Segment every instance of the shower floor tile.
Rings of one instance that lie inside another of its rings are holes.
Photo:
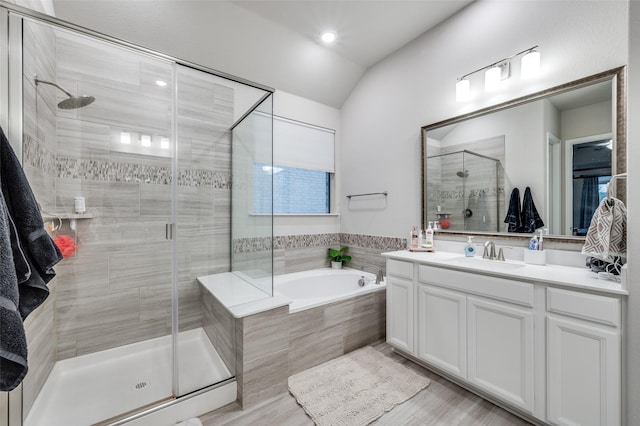
[[[25,426],[87,426],[172,397],[172,356],[171,335],[57,362],[25,420]],[[179,372],[178,378],[180,394],[185,394],[232,377],[204,332],[201,328],[180,333],[178,346]]]

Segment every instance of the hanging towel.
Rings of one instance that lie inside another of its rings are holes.
[[[35,198],[20,164],[3,132],[0,127],[0,316],[0,391],[11,391],[20,384],[28,371],[27,356],[27,345],[23,322],[26,317],[47,298],[49,291],[46,284],[56,275],[52,267],[62,259],[61,253],[44,229],[42,218]]]
[[[511,193],[510,199],[509,206],[504,222],[508,224],[508,232],[521,232],[522,227],[521,216],[521,210],[519,190],[516,186]]]
[[[626,257],[626,240],[627,226],[626,207],[622,201],[613,197],[609,197],[602,200],[594,213],[588,230],[585,239],[585,243],[581,253],[611,263],[615,261],[614,257]]]
[[[19,385],[28,371],[27,362],[27,349],[26,338],[22,318],[17,308],[19,298],[17,281],[10,238],[11,226],[3,196],[0,191],[0,391],[10,391]]]
[[[37,203],[19,161],[0,127],[0,177],[1,187],[9,217],[15,226],[17,237],[12,237],[12,249],[18,282],[19,298],[18,310],[24,319],[48,297],[49,291],[46,284],[56,275],[52,267],[62,259],[62,255],[53,241],[45,231],[41,214]],[[19,244],[13,244],[16,238]]]
[[[526,187],[523,199],[522,214],[521,218],[522,228],[521,232],[530,233],[534,232],[535,230],[544,226],[544,223],[538,213],[533,200],[531,192],[530,187]]]

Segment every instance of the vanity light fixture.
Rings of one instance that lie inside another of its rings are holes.
[[[511,73],[511,60],[518,56],[523,55],[521,63],[521,78],[524,79],[535,77],[539,74],[540,66],[540,52],[536,50],[538,47],[537,45],[505,58],[464,75],[457,80],[456,87],[456,101],[461,102],[470,99],[470,87],[471,85],[469,77],[484,70],[485,80],[485,91],[494,91],[499,89],[502,81],[508,79]]]
[[[535,47],[530,50],[522,57],[521,62],[521,79],[528,79],[533,78],[538,76],[540,72],[540,52],[536,51]]]
[[[456,101],[461,102],[470,99],[470,79],[464,78],[459,80],[456,84]]]
[[[160,145],[161,149],[169,149],[169,139],[166,137],[161,137],[160,141]]]

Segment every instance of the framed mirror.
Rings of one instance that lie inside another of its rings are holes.
[[[543,225],[537,227],[556,240],[578,241],[584,238],[592,216],[601,199],[607,195],[607,184],[613,175],[626,172],[626,141],[625,68],[620,67],[490,107],[422,127],[422,211],[423,229],[430,222],[439,222],[439,232],[452,234],[513,236],[530,238],[530,233],[511,232],[504,221],[514,194],[533,203]],[[626,181],[618,178],[615,196],[626,203]]]

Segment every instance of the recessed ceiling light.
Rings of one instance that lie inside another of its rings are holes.
[[[321,37],[322,41],[326,43],[332,43],[334,42],[336,38],[336,34],[333,32],[328,31],[328,32],[323,33]]]

